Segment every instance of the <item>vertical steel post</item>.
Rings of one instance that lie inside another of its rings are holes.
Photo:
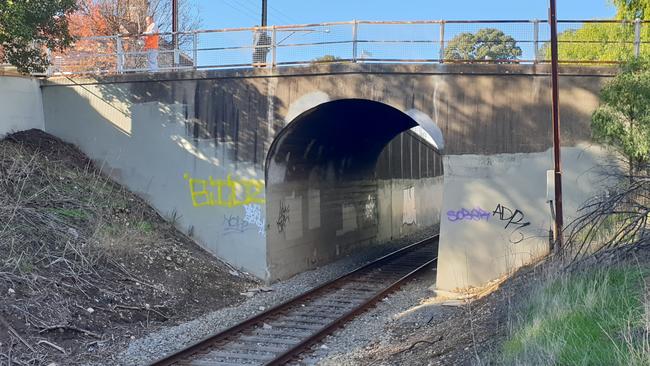
[[[123,72],[124,64],[124,54],[122,42],[121,38],[118,34],[116,37],[117,64],[117,70],[118,74]]]
[[[356,63],[357,61],[357,48],[358,28],[358,21],[354,19],[353,23],[352,34],[352,61]]]
[[[172,0],[172,35],[173,57],[173,66],[176,67],[179,63],[179,54],[178,33],[178,21],[179,23],[178,14],[178,0]]]
[[[637,17],[634,22],[634,29],[635,33],[634,44],[634,51],[635,57],[639,57],[640,56],[641,36],[641,20]]]
[[[193,33],[193,66],[196,71],[198,64],[198,34],[195,30]]]
[[[277,53],[277,44],[276,46],[277,36],[276,27],[275,24],[272,28],[272,34],[271,38],[272,42],[272,50],[271,48],[272,54],[272,59],[271,66],[272,68],[276,67]]]
[[[267,25],[267,0],[262,0],[261,22],[261,27],[266,27]]]
[[[46,56],[48,65],[46,69],[46,76],[52,76],[53,71],[51,70],[53,69],[52,66],[53,61],[52,59],[51,50],[48,46],[46,49]]]
[[[559,105],[558,64],[557,19],[556,0],[550,0],[550,17],[549,21],[551,29],[551,51],[552,85],[552,113],[554,164],[555,214],[555,226],[557,250],[561,250],[563,246],[563,218],[562,185],[561,160],[561,147],[560,128]]]
[[[539,21],[540,20],[536,19],[533,22],[533,30],[534,58],[534,64],[537,64],[539,59]]]
[[[440,47],[439,61],[440,63],[444,63],[445,55],[445,21],[441,20],[439,24],[440,24],[440,31],[439,35]]]

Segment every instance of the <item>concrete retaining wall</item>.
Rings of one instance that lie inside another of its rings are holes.
[[[44,129],[44,125],[43,104],[39,80],[27,77],[13,76],[4,76],[0,75],[0,139],[9,133],[31,129]]]
[[[540,153],[518,154],[503,154],[487,156],[469,155],[457,155],[445,156],[445,186],[441,224],[441,244],[439,248],[438,276],[437,287],[449,290],[481,285],[488,279],[495,279],[520,267],[547,253],[549,248],[549,232],[552,228],[551,213],[547,195],[547,184],[546,171],[553,166],[552,150]],[[576,217],[577,208],[592,195],[603,194],[608,181],[603,175],[605,167],[616,166],[611,153],[597,146],[589,145],[562,148],[564,221],[568,224]],[[553,189],[550,193],[553,200]]]
[[[265,240],[263,226],[261,235],[256,225],[244,221],[247,205],[253,215],[258,211],[264,221],[264,172],[255,164],[234,161],[232,151],[224,146],[216,148],[213,139],[192,139],[188,133],[182,105],[155,102],[131,103],[127,99],[105,98],[97,88],[57,88],[45,90],[46,131],[78,146],[91,158],[97,160],[107,173],[146,199],[164,216],[176,222],[181,229],[190,235],[209,251],[233,264],[262,278],[266,277]]]

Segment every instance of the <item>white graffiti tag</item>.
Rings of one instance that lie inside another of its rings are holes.
[[[364,210],[363,212],[365,220],[369,222],[375,222],[376,220],[375,216],[376,208],[376,197],[372,195],[368,195],[366,202],[364,206]]]
[[[261,205],[257,204],[249,204],[244,206],[245,212],[244,221],[256,226],[260,235],[265,237],[265,223],[262,214]]]

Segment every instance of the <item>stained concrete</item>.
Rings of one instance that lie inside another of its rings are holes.
[[[40,82],[33,78],[17,76],[0,76],[0,139],[9,133],[31,129],[44,129],[44,122],[42,96],[40,89]]]
[[[494,203],[526,213],[545,210],[546,205],[538,202],[538,189],[531,188],[530,178],[540,185],[539,172],[551,167],[546,157],[551,146],[549,69],[544,66],[508,65],[409,65],[345,64],[290,68],[113,76],[99,79],[49,80],[43,89],[46,130],[81,147],[91,157],[102,162],[116,178],[149,199],[163,214],[177,218],[177,223],[205,247],[222,258],[261,277],[273,280],[332,256],[292,245],[286,252],[296,253],[294,262],[278,264],[273,254],[271,226],[277,227],[278,217],[269,217],[269,212],[278,213],[283,209],[267,196],[274,189],[267,184],[273,176],[288,177],[281,169],[265,177],[267,156],[278,136],[301,114],[324,103],[352,98],[378,102],[404,113],[430,137],[446,156],[445,170],[469,164],[463,179],[453,175],[444,180],[444,200],[442,209],[417,207],[424,198],[440,195],[438,186],[418,197],[418,190],[405,192],[404,186],[416,186],[434,177],[408,177],[405,185],[389,176],[390,186],[380,179],[381,163],[370,176],[370,165],[355,166],[366,173],[356,177],[348,176],[341,183],[354,182],[356,196],[338,201],[338,225],[332,225],[327,235],[353,236],[352,245],[371,242],[364,226],[354,222],[366,183],[376,184],[377,206],[392,216],[394,222],[416,222],[439,211],[444,212],[441,225],[439,286],[450,288],[484,282],[527,260],[508,260],[506,264],[495,265],[507,250],[519,250],[508,238],[483,230],[481,220],[472,226],[444,220],[448,211],[480,205],[486,212],[494,211]],[[561,70],[561,107],[563,142],[569,150],[590,141],[590,113],[597,106],[599,89],[617,70],[609,68],[566,67]],[[317,200],[315,192],[303,183],[298,204],[296,196],[282,188],[282,196],[291,198],[290,207],[300,207],[300,212],[289,211],[286,222],[301,221],[302,233],[298,229],[283,233],[294,241],[321,218],[307,207]],[[501,170],[527,172],[506,187],[500,181],[483,178],[493,162],[484,162],[481,157],[505,157]],[[565,205],[577,205],[586,196],[599,192],[596,186],[585,185],[583,193],[565,194]],[[580,174],[597,164],[594,160],[564,165],[568,176]],[[546,225],[540,217],[530,221],[537,236]],[[390,196],[393,207],[399,206],[395,200],[409,201],[396,213],[382,197]],[[536,255],[544,253],[542,242],[530,245]],[[525,154],[530,154],[537,166],[531,168]],[[376,237],[389,235],[383,224]],[[411,209],[415,200],[415,214],[404,212],[404,207]],[[390,236],[400,232],[391,224]],[[259,192],[260,183],[265,186],[264,195]],[[347,136],[344,127],[337,136]],[[403,154],[396,161],[407,159]]]
[[[549,247],[549,232],[552,228],[551,212],[547,196],[546,171],[553,166],[552,149],[541,153],[513,154],[501,154],[488,156],[472,155],[457,155],[445,156],[445,186],[441,227],[439,254],[437,287],[444,289],[464,288],[484,284],[487,279],[493,279],[510,272],[548,253]],[[579,144],[579,146],[562,148],[564,212],[565,223],[569,223],[576,217],[579,206],[592,196],[605,193],[607,185],[613,183],[605,177],[608,169],[618,166],[611,153],[596,145]],[[471,210],[477,210],[478,215],[471,215]],[[464,208],[470,215],[460,213]]]

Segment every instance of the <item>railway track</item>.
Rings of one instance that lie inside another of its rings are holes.
[[[317,342],[372,306],[378,301],[398,288],[416,274],[435,262],[437,253],[438,235],[431,238],[414,244],[380,258],[362,267],[270,309],[228,329],[207,338],[187,348],[153,363],[152,366],[182,365],[203,366],[282,365],[297,360],[298,355],[308,350]]]

